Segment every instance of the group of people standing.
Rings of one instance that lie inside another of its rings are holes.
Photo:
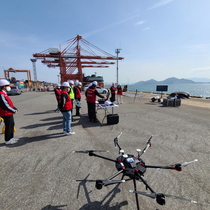
[[[63,82],[60,87],[59,85],[54,89],[56,98],[58,102],[58,110],[62,113],[63,117],[63,133],[67,135],[71,135],[76,133],[72,131],[71,126],[71,122],[74,121],[72,113],[73,107],[74,102],[75,104],[76,112],[76,116],[80,116],[81,98],[81,89],[82,83],[77,81],[74,87],[74,81],[70,80],[69,82]],[[89,86],[85,93],[88,111],[88,115],[90,123],[91,122],[98,122],[98,120],[96,116],[96,96],[101,97],[99,98],[107,99],[107,97],[102,95],[97,92],[96,86],[99,84],[95,81],[89,85]],[[110,88],[111,95],[110,100],[111,102],[115,102],[119,104],[123,104],[122,97],[123,90],[120,84],[116,87],[115,86],[113,82]],[[116,93],[117,95],[117,101],[115,98]]]
[[[123,90],[120,84],[115,87],[115,85],[113,82],[112,85],[110,88],[111,95],[110,100],[111,102],[115,102],[115,100],[118,104],[122,104],[123,102],[122,98],[123,92]],[[116,96],[116,92],[117,94],[117,99]]]
[[[80,116],[81,100],[81,91],[82,83],[78,81],[74,85],[74,81],[70,80],[69,82],[63,82],[60,87],[58,83],[54,90],[58,105],[57,110],[61,112],[63,116],[63,133],[66,135],[72,135],[76,133],[71,130],[71,122],[74,121],[72,113],[73,108],[73,104],[75,104],[76,112],[76,116]],[[14,121],[13,114],[16,114],[18,111],[9,97],[6,92],[10,90],[10,83],[4,79],[0,79],[0,116],[5,124],[5,144],[13,144],[17,143],[19,139],[14,139]],[[90,122],[98,122],[96,115],[96,107],[95,109],[96,96],[97,96],[106,100],[108,98],[98,93],[96,86],[98,85],[96,81],[93,81],[88,88],[85,93],[87,104],[88,111],[88,115]],[[110,86],[111,96],[110,101],[113,102],[115,101],[115,94],[117,91],[117,102],[122,104],[122,88],[119,84],[116,88],[113,83],[111,87]]]
[[[75,103],[76,112],[76,116],[80,116],[81,98],[81,89],[82,83],[77,81],[75,86],[74,87],[74,83],[71,79],[71,81],[62,83],[61,86],[57,85],[54,90],[56,98],[58,103],[58,107],[56,111],[58,110],[62,113],[63,117],[63,133],[67,135],[71,135],[76,133],[72,131],[71,126],[71,122],[74,121],[72,113],[73,105]],[[89,87],[85,93],[87,104],[88,111],[88,115],[90,122],[98,122],[98,120],[96,117],[96,107],[95,109],[96,103],[95,105],[96,100],[96,96],[106,99],[106,96],[100,95],[95,87],[99,84],[95,81],[89,85]]]

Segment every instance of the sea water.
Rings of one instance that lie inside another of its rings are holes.
[[[186,92],[188,93],[192,96],[206,97],[210,97],[210,84],[168,84],[168,91],[162,93],[166,93],[169,94],[173,92]],[[157,92],[156,89],[156,85],[129,85],[128,88],[128,90],[136,91],[149,92]]]
[[[168,84],[168,92],[162,92],[168,94],[169,94],[173,92],[186,92],[190,94],[190,96],[195,96],[204,97],[210,97],[210,84],[200,84],[196,83],[194,84]],[[148,92],[157,92],[156,90],[156,86],[158,86],[154,84],[152,85],[128,85],[128,90],[133,91]],[[161,85],[163,84],[159,84],[157,85]],[[105,88],[109,88],[108,86]],[[167,84],[165,84],[163,85],[167,85]],[[124,87],[124,85],[121,86]]]

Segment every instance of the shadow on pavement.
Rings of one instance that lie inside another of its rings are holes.
[[[80,189],[82,186],[84,189],[85,195],[87,200],[87,204],[83,205],[79,210],[93,210],[91,209],[98,210],[106,209],[109,210],[120,210],[122,206],[128,205],[128,203],[127,201],[119,202],[121,203],[115,202],[115,204],[111,204],[112,200],[115,198],[116,194],[121,192],[121,190],[119,188],[120,183],[119,183],[108,193],[104,197],[101,201],[91,201],[90,194],[92,191],[89,192],[87,188],[86,183],[88,182],[87,177],[88,179],[89,174],[88,174],[85,179],[80,182],[78,187],[77,194],[77,198],[79,197]]]
[[[35,113],[23,114],[26,115],[38,115],[51,113],[55,113],[55,110],[48,110],[50,111],[40,112]]]
[[[22,146],[29,143],[40,141],[47,140],[51,139],[58,138],[65,136],[62,132],[59,133],[49,134],[37,136],[31,137],[27,137],[19,138],[19,139],[18,143],[10,145],[4,145],[6,144],[1,145],[0,143],[0,147],[5,146],[9,148],[17,147]]]
[[[22,129],[31,129],[40,127],[54,125],[58,124],[62,124],[62,120],[54,122],[42,123],[32,124],[27,126],[21,127],[19,128]]]
[[[41,209],[42,210],[62,210],[62,207],[66,207],[68,205],[60,205],[56,206],[48,205]]]

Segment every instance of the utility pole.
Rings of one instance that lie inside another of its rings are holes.
[[[119,54],[121,49],[116,49],[115,52],[117,55],[117,81],[116,79],[117,86],[119,84],[118,81],[118,54]]]
[[[59,79],[59,75],[57,75],[58,79],[58,85],[60,83]]]

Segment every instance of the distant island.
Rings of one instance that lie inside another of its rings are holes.
[[[188,79],[180,79],[173,77],[169,78],[168,78],[162,81],[157,81],[153,79],[145,81],[140,81],[134,84],[135,85],[151,85],[155,84],[153,85],[162,84],[198,84],[198,83],[202,84],[204,82],[196,82],[192,80]],[[210,83],[208,82],[207,82],[205,83]]]

